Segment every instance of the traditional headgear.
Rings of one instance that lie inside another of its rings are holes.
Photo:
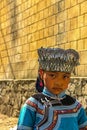
[[[58,48],[46,48],[40,47],[42,48],[38,49],[38,53],[39,59],[38,58],[39,62],[39,67],[46,71],[55,71],[66,72],[70,73],[73,72],[76,66],[79,65],[79,56],[78,52],[73,49],[68,49],[66,50]]]

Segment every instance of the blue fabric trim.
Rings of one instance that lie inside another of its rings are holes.
[[[28,98],[26,102],[29,100],[36,104],[37,104],[37,100],[35,98],[31,97],[29,98]]]
[[[20,114],[18,122],[18,126],[24,126],[29,127],[27,126],[32,127],[33,127],[33,126],[35,122],[35,118],[34,118],[36,113],[34,112],[36,111],[32,111],[28,109],[26,108],[28,107],[23,106],[20,112]]]
[[[87,126],[87,121],[85,122],[78,127],[81,128],[82,128]]]
[[[78,119],[79,127],[81,127],[81,128],[85,126],[87,126],[87,118],[86,113],[83,107],[82,106],[78,115]]]
[[[33,128],[29,127],[28,127],[21,125],[22,126],[18,126],[17,129],[18,130],[33,130]]]

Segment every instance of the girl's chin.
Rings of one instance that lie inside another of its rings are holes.
[[[51,92],[56,95],[60,94],[63,90],[58,91],[60,90],[56,90]]]
[[[62,92],[57,91],[59,92],[51,92],[56,95],[57,95],[61,93]]]

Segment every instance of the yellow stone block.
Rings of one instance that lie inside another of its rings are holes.
[[[39,31],[37,31],[33,34],[35,34],[35,39],[33,40],[36,40],[34,41],[39,40]]]
[[[0,73],[2,73],[4,72],[4,69],[2,65],[0,68]],[[1,75],[2,74],[0,74],[0,75]]]
[[[39,19],[37,20],[42,20],[44,16],[43,11],[44,13],[43,9],[42,11],[40,11],[38,15],[39,15]]]
[[[71,25],[70,24],[70,20],[66,20],[65,23],[65,31],[70,31]]]
[[[76,18],[72,18],[70,22],[71,28],[70,26],[71,30],[73,29],[76,29],[78,26],[78,21],[77,16]]]
[[[54,5],[53,5],[48,8],[49,12],[48,10],[49,16],[50,16],[54,14]]]
[[[57,23],[60,23],[67,20],[67,10],[65,11],[63,11],[57,14],[56,15]]]
[[[54,25],[55,25],[56,19],[56,17],[54,15],[49,17],[45,20],[46,22],[45,21],[46,25],[45,27],[48,27]]]
[[[17,0],[16,3],[17,6],[21,4],[22,2],[22,0]]]
[[[54,27],[52,26],[48,28],[48,33],[49,31],[48,36],[53,36],[54,34]]]
[[[37,49],[37,42],[36,41],[29,44],[30,46],[30,51],[33,51]]]
[[[0,51],[2,51],[6,49],[6,47],[4,43],[0,45]]]
[[[22,47],[23,51],[23,54],[25,52],[29,52],[29,42],[28,44],[24,44]]]
[[[84,1],[81,5],[81,14],[87,13],[87,1]]]
[[[21,61],[24,62],[28,61],[28,53],[22,53],[20,59],[20,63]]]
[[[64,49],[65,49],[65,44],[58,44],[57,47]]]
[[[87,65],[84,65],[84,75],[82,76],[87,75]]]
[[[44,35],[44,30],[43,29],[39,31],[39,38],[42,39],[43,39]]]
[[[46,7],[49,7],[51,4],[51,0],[47,0],[46,3]]]
[[[71,48],[77,50],[77,41],[74,41],[70,43]]]
[[[36,51],[32,51],[31,54],[31,59],[36,59],[36,61],[38,57],[37,50]]]
[[[78,70],[78,76],[82,77],[83,75],[84,77],[84,65],[79,65],[81,66],[78,66],[77,70],[78,68],[77,72]]]
[[[78,3],[80,3],[84,2],[84,0],[78,0]]]
[[[64,33],[58,34],[56,38],[58,38],[56,40],[58,44],[66,43],[68,40],[68,33],[66,32]]]
[[[84,46],[85,50],[87,50],[87,37],[84,41],[85,46],[84,44],[85,48]]]
[[[43,17],[46,18],[49,16],[49,9],[47,7],[45,10],[44,8]]]
[[[87,36],[87,26],[86,26],[82,28],[81,29],[81,38],[86,38]]]
[[[77,47],[78,47],[78,51],[80,51],[84,50],[84,40],[78,40]]]
[[[73,30],[68,32],[68,41],[72,41],[77,40],[80,38],[80,30],[79,29],[75,29]]]
[[[38,6],[38,11],[40,11],[44,9],[45,7],[46,9],[46,4],[44,0],[43,1],[39,1]]]
[[[87,14],[85,14],[85,25],[87,25]]]
[[[49,33],[49,28],[44,28],[43,32],[44,30],[44,37],[48,37]]]
[[[84,15],[82,15],[78,17],[78,21],[77,24],[78,22],[78,27],[83,27],[84,25]]]
[[[87,64],[87,51],[82,51],[80,57],[81,64]]]
[[[9,62],[8,57],[3,57],[2,64],[4,65],[9,64]]]
[[[23,52],[22,49],[22,45],[20,46],[15,47],[16,53],[19,54]]]
[[[65,9],[70,8],[70,4],[71,0],[67,0],[66,2],[65,0]]]
[[[43,47],[47,47],[47,39],[46,38],[38,41],[37,42],[37,48]]]
[[[3,50],[5,51],[1,51],[1,57],[7,57],[8,56],[7,51],[8,50]]]
[[[64,47],[66,49],[70,49],[71,48],[71,44],[70,43],[66,43]]]
[[[40,21],[39,21],[37,25],[38,25],[38,30],[45,28],[45,19]]]
[[[58,24],[58,28],[59,34],[64,32],[65,30],[65,22],[62,22]]]
[[[0,73],[0,79],[6,79],[6,77],[4,73]]]
[[[54,31],[54,35],[57,35],[58,33],[58,24],[55,24],[53,27]]]
[[[30,63],[29,69],[31,70],[32,68],[32,70],[35,69],[35,68],[37,64],[37,60],[33,60],[33,58]]]
[[[80,5],[77,5],[69,9],[68,10],[68,18],[71,18],[79,16],[80,12]]]
[[[71,0],[71,6],[75,6],[77,4],[77,0]]]
[[[48,37],[47,40],[47,47],[51,46],[51,47],[55,45],[56,43],[56,37],[54,36],[50,37]]]

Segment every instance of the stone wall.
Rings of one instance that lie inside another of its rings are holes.
[[[25,81],[21,80],[16,81],[13,80],[9,81],[0,81],[0,112],[9,116],[18,116],[20,109],[23,104],[27,98],[29,98],[33,93],[34,95],[35,90],[34,85],[35,87],[34,83],[35,85],[35,81],[23,80]]]
[[[35,80],[14,80],[8,81],[4,80],[6,81],[0,81],[0,112],[9,116],[11,116],[18,117],[21,106],[23,105],[27,98],[28,99],[32,94],[36,93],[35,86]],[[72,79],[71,80],[71,81],[69,85],[69,88],[67,89],[67,93],[72,96],[77,98],[83,105],[86,110],[87,113],[87,78],[74,78]]]

